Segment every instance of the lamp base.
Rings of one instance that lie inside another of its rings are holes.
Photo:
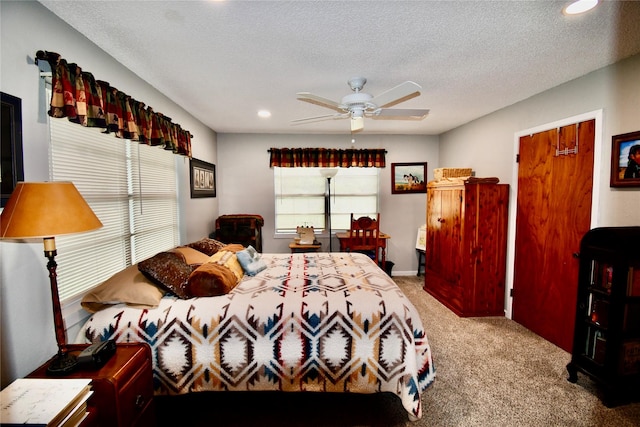
[[[47,373],[51,375],[65,375],[75,370],[75,369],[78,364],[77,357],[73,355],[66,353],[58,353],[53,359],[49,365],[47,369]]]

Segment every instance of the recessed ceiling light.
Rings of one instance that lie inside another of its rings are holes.
[[[565,7],[562,11],[567,15],[571,15],[580,14],[588,11],[594,8],[598,4],[599,0],[577,0]]]
[[[262,118],[267,118],[271,116],[271,115],[270,111],[266,110],[261,110],[259,111],[258,112],[258,116]]]

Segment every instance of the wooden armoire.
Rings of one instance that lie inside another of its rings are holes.
[[[427,189],[427,226],[425,276],[425,290],[458,315],[463,317],[480,316],[504,316],[505,277],[509,186],[505,184],[472,179],[458,184],[431,182]]]

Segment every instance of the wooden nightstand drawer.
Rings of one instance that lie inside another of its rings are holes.
[[[120,394],[120,400],[119,417],[120,425],[147,425],[136,422],[145,411],[154,411],[154,409],[149,407],[153,402],[153,394],[151,368],[150,360],[148,360],[122,388]]]
[[[88,403],[97,411],[97,424],[90,424],[106,427],[155,426],[155,409],[153,403],[153,385],[150,347],[145,344],[118,344],[115,354],[110,358],[104,366],[96,370],[80,368],[64,378],[91,378],[94,394]],[[45,363],[28,377],[47,377],[46,369],[49,363]],[[72,353],[80,352],[87,345],[68,345],[68,350]]]

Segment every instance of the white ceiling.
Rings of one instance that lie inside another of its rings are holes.
[[[338,101],[350,92],[346,80],[357,75],[369,79],[364,91],[376,95],[410,79],[422,86],[422,95],[394,107],[431,109],[430,115],[421,120],[397,120],[365,119],[364,133],[413,134],[438,134],[634,54],[640,52],[640,1],[606,1],[582,16],[565,17],[560,11],[568,1],[125,1],[42,1],[43,5],[143,79],[218,133],[349,133],[349,120],[332,120],[292,126],[290,120],[332,113],[329,109],[297,100],[295,93],[305,91]],[[273,117],[263,120],[256,115],[259,109],[270,109]],[[69,60],[62,47],[42,46]],[[90,70],[100,79],[98,70]]]

